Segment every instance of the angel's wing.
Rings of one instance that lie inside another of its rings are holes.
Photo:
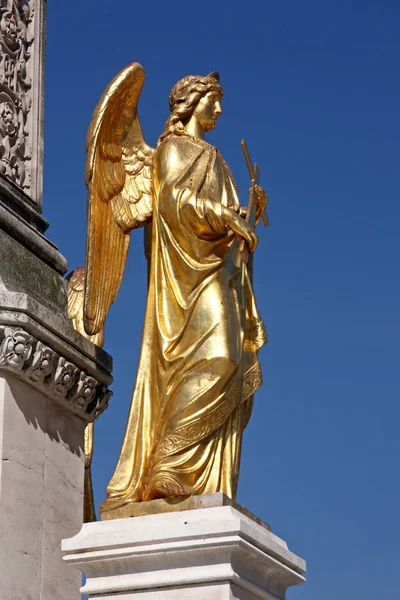
[[[85,275],[85,267],[79,267],[73,271],[67,276],[68,286],[68,315],[72,322],[75,330],[98,346],[103,347],[104,341],[104,327],[95,335],[91,336],[86,333],[83,322],[84,289]],[[94,430],[94,422],[86,424],[84,439],[84,491],[83,514],[84,522],[92,522],[97,520],[94,500],[91,470],[91,466],[93,454]]]
[[[137,105],[145,75],[143,67],[137,63],[132,63],[119,73],[105,90],[94,112],[87,136],[86,184],[88,189],[88,218],[84,316],[85,331],[91,335],[97,333],[103,325],[109,308],[116,298],[121,283],[128,250],[131,230],[148,222],[152,214],[152,190],[151,167],[154,150],[144,142],[137,113]]]
[[[94,335],[87,334],[84,327],[83,314],[84,297],[85,277],[85,267],[79,267],[73,271],[67,276],[68,286],[68,316],[72,321],[74,329],[98,346],[103,348],[104,340],[104,328],[102,327],[98,333]]]

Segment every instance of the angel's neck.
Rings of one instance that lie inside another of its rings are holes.
[[[198,139],[204,139],[204,134],[205,132],[203,128],[198,121],[193,115],[185,126],[185,129],[187,133]]]

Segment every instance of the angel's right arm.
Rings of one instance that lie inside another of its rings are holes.
[[[224,207],[224,219],[227,228],[231,229],[235,234],[242,238],[246,240],[249,246],[249,251],[254,252],[258,243],[258,237],[254,230],[239,214],[232,210],[228,208]]]

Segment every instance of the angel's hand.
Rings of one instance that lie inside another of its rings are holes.
[[[243,218],[245,219],[247,215],[248,207],[246,206],[241,206],[239,210],[239,215]]]
[[[258,237],[253,227],[251,227],[248,223],[244,221],[245,229],[244,234],[243,236],[246,241],[248,248],[251,253],[254,253],[258,244]]]
[[[239,214],[228,208],[224,207],[224,218],[226,226],[233,231],[240,237],[244,239],[247,243],[250,252],[254,252],[257,246],[258,242],[258,237],[253,227],[250,226]]]
[[[268,202],[268,196],[262,187],[256,184],[253,189],[254,199],[256,203],[256,225],[257,225],[265,212]]]

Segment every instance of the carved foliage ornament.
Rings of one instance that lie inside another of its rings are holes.
[[[32,83],[29,73],[31,65],[34,36],[33,35],[34,5],[33,0],[0,0],[0,171],[29,194],[31,186],[30,174],[32,154],[32,141],[30,135],[31,126],[30,118]]]
[[[68,407],[73,412],[90,421],[97,417],[107,408],[112,392],[92,377],[36,339],[24,330],[20,328],[0,326],[0,369],[12,371],[21,378],[25,379],[47,396]]]
[[[11,328],[4,328],[4,339],[1,346],[0,355],[0,366],[5,365],[10,365],[16,369],[21,370],[32,354],[32,337],[24,331]]]

